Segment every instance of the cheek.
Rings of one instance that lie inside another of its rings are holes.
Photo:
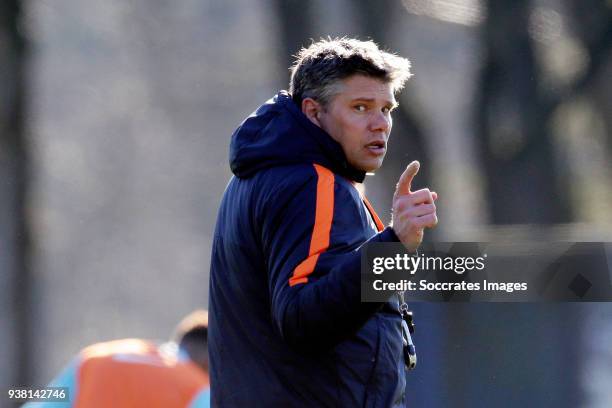
[[[360,128],[356,127],[351,127],[353,128],[346,129],[345,137],[346,139],[345,143],[349,149],[355,152],[361,152],[365,144],[367,144],[367,139],[365,139],[363,135],[364,133]]]
[[[357,145],[357,144],[361,145],[367,143],[368,127],[368,123],[366,119],[360,118],[356,118],[349,122],[344,123],[343,127],[345,135],[349,138],[353,144]]]

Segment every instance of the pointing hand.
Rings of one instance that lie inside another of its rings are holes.
[[[418,172],[421,164],[417,161],[413,161],[407,167],[400,177],[393,199],[392,212],[392,228],[404,246],[410,251],[415,251],[422,242],[425,228],[432,228],[436,226],[438,222],[434,201],[438,198],[437,193],[433,192],[426,188],[413,192],[411,190],[411,184],[414,177]]]

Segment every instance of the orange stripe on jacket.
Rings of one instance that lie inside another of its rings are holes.
[[[364,194],[363,199],[363,200],[367,208],[375,222],[376,225],[379,232],[383,231],[385,227],[373,207],[368,200]]]
[[[317,164],[313,164],[318,175],[316,198],[315,220],[308,257],[296,267],[292,276],[289,280],[289,285],[293,286],[300,283],[306,283],[310,274],[314,271],[319,255],[329,247],[331,229],[332,225],[334,208],[334,174],[328,169]]]

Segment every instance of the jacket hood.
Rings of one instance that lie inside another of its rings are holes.
[[[365,176],[365,172],[354,168],[348,164],[341,145],[332,139],[330,135],[310,121],[301,111],[286,91],[280,91],[276,96],[266,102],[245,120],[232,135],[230,147],[230,166],[232,171],[237,177],[244,178],[250,177],[260,170],[267,168],[284,165],[317,163],[353,181],[362,182]]]

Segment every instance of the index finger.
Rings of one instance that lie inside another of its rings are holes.
[[[411,185],[412,181],[414,177],[418,172],[420,167],[420,163],[415,160],[409,164],[405,170],[400,177],[400,178],[396,187],[396,194],[403,195],[410,193]]]

